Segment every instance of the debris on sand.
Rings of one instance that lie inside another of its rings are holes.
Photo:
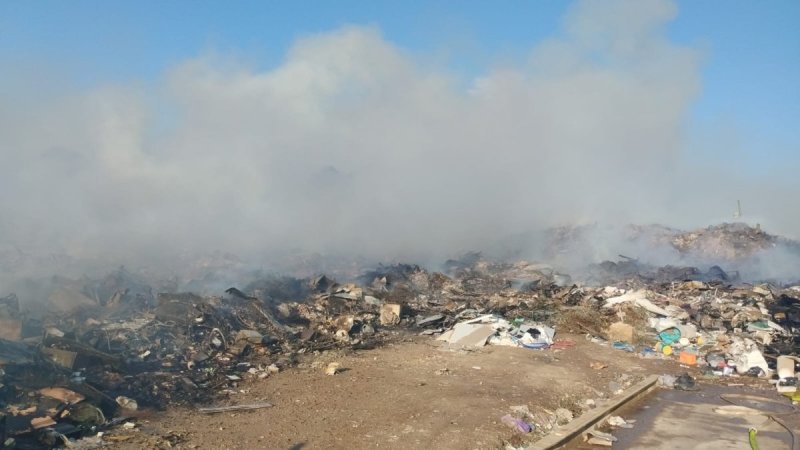
[[[168,289],[120,269],[99,280],[51,278],[39,298],[28,300],[3,291],[0,305],[0,411],[5,416],[3,436],[20,446],[54,446],[136,420],[136,411],[186,404],[223,412],[208,406],[230,395],[243,385],[263,381],[295,363],[299,356],[337,349],[368,349],[407,335],[430,335],[453,346],[472,348],[494,345],[567,352],[571,342],[557,339],[556,329],[588,335],[595,342],[632,352],[644,358],[670,359],[698,369],[709,377],[742,376],[768,378],[777,373],[777,390],[792,396],[797,391],[796,364],[800,351],[800,287],[770,282],[749,285],[721,268],[650,267],[630,258],[596,265],[589,281],[580,283],[548,266],[525,261],[507,262],[489,260],[475,252],[447,262],[447,273],[431,272],[415,265],[398,264],[367,271],[353,283],[340,283],[325,274],[306,278],[267,276],[207,294]],[[702,252],[736,259],[784,242],[757,229],[727,225],[688,234],[668,230],[650,231],[648,239],[664,239],[681,253]],[[688,390],[697,389],[694,377],[683,375],[663,377],[662,385]],[[343,371],[336,362],[327,365],[323,372],[331,376]],[[605,362],[586,362],[600,372]],[[27,304],[37,304],[37,315],[23,307]],[[521,431],[520,417],[513,417],[515,427]],[[568,422],[567,414],[561,411],[559,422]]]

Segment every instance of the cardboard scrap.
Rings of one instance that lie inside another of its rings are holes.
[[[74,404],[84,400],[86,398],[80,394],[65,388],[59,387],[49,387],[38,390],[40,394],[46,397],[52,398],[68,404]]]
[[[471,346],[480,347],[485,346],[488,338],[494,335],[496,331],[490,324],[458,323],[454,327],[451,333],[446,333],[448,336],[444,339],[451,344],[466,346]]]

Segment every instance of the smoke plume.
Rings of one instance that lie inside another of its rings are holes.
[[[741,197],[779,233],[797,227],[800,212],[788,212],[774,194],[798,195],[797,181],[731,176],[724,166],[695,162],[687,129],[691,108],[701,92],[702,51],[670,41],[664,30],[679,11],[667,0],[590,1],[577,2],[564,19],[560,33],[532,47],[525,59],[492,67],[472,78],[446,70],[388,41],[376,27],[349,26],[296,40],[280,65],[263,71],[216,53],[181,62],[167,70],[157,83],[112,84],[87,88],[67,88],[57,82],[13,80],[0,87],[0,204],[0,246],[5,255],[65,255],[84,262],[153,265],[175,263],[184,255],[223,251],[266,264],[288,254],[356,255],[368,258],[425,261],[472,249],[484,249],[500,238],[564,223],[664,223],[677,226],[701,225],[728,217]]]

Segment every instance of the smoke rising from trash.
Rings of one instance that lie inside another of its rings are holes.
[[[791,235],[800,221],[800,213],[784,201],[800,194],[800,186],[790,178],[737,175],[726,170],[728,162],[702,163],[694,158],[688,126],[692,106],[702,91],[703,50],[669,40],[665,27],[679,12],[671,1],[576,2],[556,36],[534,46],[523,59],[499,64],[470,79],[393,44],[374,26],[350,26],[298,39],[278,66],[263,70],[216,53],[202,56],[172,66],[156,84],[122,83],[86,88],[65,88],[61,82],[10,81],[1,87],[0,118],[0,199],[5,209],[0,224],[0,250],[17,272],[98,270],[121,264],[155,268],[176,267],[198,255],[229,255],[266,268],[276,267],[292,254],[430,263],[470,250],[499,251],[506,246],[533,250],[542,243],[510,239],[558,225],[656,223],[692,228],[729,219],[737,199],[743,199],[750,220],[775,233]],[[581,257],[597,260],[622,253],[611,237],[592,241]],[[642,248],[633,257],[665,262],[676,255]],[[796,265],[796,254],[780,253]]]

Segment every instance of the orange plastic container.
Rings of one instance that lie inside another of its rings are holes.
[[[691,365],[696,365],[697,361],[697,354],[685,351],[681,351],[679,357],[679,361],[684,364]]]

